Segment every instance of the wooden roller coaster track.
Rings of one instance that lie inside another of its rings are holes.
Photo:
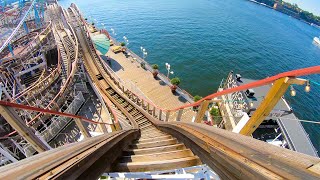
[[[104,172],[135,171],[151,171],[192,166],[203,163],[209,166],[223,179],[318,179],[320,175],[320,159],[271,145],[252,138],[201,124],[193,123],[161,121],[161,112],[157,117],[153,110],[146,106],[140,97],[134,96],[127,90],[107,72],[99,58],[91,41],[87,34],[87,27],[74,3],[68,10],[68,14],[75,20],[71,25],[79,42],[79,50],[87,72],[93,82],[98,88],[104,99],[108,99],[127,116],[132,128],[128,130],[122,130],[118,122],[114,122],[114,132],[90,138],[45,152],[12,164],[0,168],[0,179],[12,179],[16,177],[24,179],[58,179],[67,178],[74,179],[80,177],[84,179],[97,178]],[[320,66],[285,73],[246,85],[222,91],[208,96],[196,103],[166,111],[180,110],[187,107],[198,106],[202,101],[233,92],[266,84],[274,81],[282,77],[289,77],[320,73]],[[0,101],[1,106],[25,109],[64,116],[68,116],[84,120],[89,120],[78,116],[6,102]]]

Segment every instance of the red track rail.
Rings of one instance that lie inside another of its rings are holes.
[[[46,114],[57,115],[72,118],[76,118],[81,120],[84,121],[94,124],[102,124],[113,125],[113,124],[101,122],[96,122],[81,116],[79,116],[72,114],[55,111],[47,109],[45,109],[29,106],[4,101],[0,101],[0,105],[4,106],[11,107],[19,109],[34,111]],[[5,138],[10,136],[16,133],[18,131],[14,131],[8,134],[1,138]]]
[[[140,99],[142,99],[158,109],[160,109],[164,112],[173,111],[175,111],[189,107],[198,106],[205,100],[210,100],[216,97],[217,97],[235,92],[257,87],[273,83],[276,80],[285,77],[296,77],[309,75],[316,74],[320,74],[320,66],[314,66],[312,67],[311,67],[300,69],[290,71],[278,74],[274,76],[270,77],[250,83],[239,86],[234,88],[228,89],[215,93],[209,95],[196,102],[182,106],[172,109],[164,109],[158,106],[144,98],[139,96],[139,95],[132,93]]]

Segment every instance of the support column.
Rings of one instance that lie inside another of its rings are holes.
[[[183,113],[183,109],[180,109],[178,112],[176,119],[176,121],[180,121]]]
[[[289,87],[290,83],[288,83],[289,79],[288,77],[284,77],[275,81],[275,82],[269,91],[265,98],[261,103],[260,105],[248,121],[240,131],[239,133],[248,136],[252,134],[265,119],[270,113],[272,110]]]
[[[100,124],[100,126],[101,128],[104,133],[108,133],[107,129],[105,124]]]
[[[74,120],[76,124],[81,132],[83,134],[84,138],[88,138],[91,137],[91,136],[88,130],[86,130],[88,129],[84,127],[82,120],[81,120],[77,118],[74,119]]]
[[[17,162],[18,160],[14,158],[11,154],[3,149],[2,148],[0,145],[0,153],[8,159],[13,162]]]
[[[120,127],[119,121],[118,123],[114,123],[115,129],[117,131],[121,130],[121,125]]]
[[[162,109],[160,109],[159,112],[159,120],[162,121],[162,118],[161,120],[162,116]]]
[[[12,47],[10,43],[8,44],[8,48],[12,56],[14,56],[13,48]]]
[[[150,105],[151,104],[147,103],[147,111],[149,115],[150,113],[149,114],[150,109]]]
[[[34,133],[25,123],[18,115],[14,110],[14,109],[10,107],[0,106],[0,113],[13,128],[29,143],[31,144],[34,149],[38,152],[43,152],[50,149],[34,134]]]
[[[42,137],[40,132],[36,131],[35,134],[39,139],[40,140],[44,143],[42,144],[45,144],[46,145],[48,149],[52,149],[50,145],[45,141],[43,137]],[[41,121],[43,125],[45,125],[44,122]]]
[[[204,100],[201,104],[197,113],[195,121],[197,123],[201,123],[203,121],[203,117],[204,117],[206,110],[207,112],[208,106],[210,102],[209,100]]]
[[[10,138],[11,142],[15,143],[14,144],[25,157],[27,157],[27,156],[24,150],[23,149],[15,140],[11,139]]]
[[[29,32],[26,22],[25,23],[24,21],[23,26],[26,32],[27,35]]]
[[[38,11],[35,5],[34,7],[35,17],[35,21],[38,28],[40,27],[40,19]]]
[[[156,110],[155,105],[153,108],[152,114],[155,118],[155,114]]]
[[[167,111],[166,116],[166,120],[164,121],[168,122],[169,121],[170,111]]]

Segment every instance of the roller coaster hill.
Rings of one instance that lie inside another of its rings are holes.
[[[114,60],[120,63],[122,58],[130,65],[122,75],[114,71],[104,58],[107,58],[98,49],[101,44],[113,42],[115,46],[120,45],[106,29],[99,29],[85,19],[77,6],[73,4],[67,8],[62,8],[56,1],[21,0],[17,1],[1,1],[0,16],[1,33],[0,66],[0,179],[103,179],[107,178],[118,179],[220,179],[320,179],[320,160],[317,155],[313,156],[296,151],[280,147],[252,138],[252,134],[267,117],[287,90],[293,84],[305,86],[310,90],[310,80],[299,78],[320,73],[320,66],[309,67],[286,72],[257,81],[221,88],[217,93],[211,94],[194,103],[192,96],[180,88],[176,90],[178,97],[185,97],[186,101],[180,102],[170,89],[171,83],[160,72],[154,80],[151,66],[128,48],[116,54],[108,50]],[[214,126],[208,122],[207,113],[210,105],[223,103],[223,96],[267,85],[271,87],[264,99],[250,118],[243,122],[238,132],[233,132]],[[154,96],[147,95],[143,88],[128,82],[122,78],[126,73],[130,77],[138,73],[149,73],[155,86],[164,88]],[[170,101],[171,107],[162,104],[161,96]],[[143,69],[135,65],[144,63]],[[159,78],[166,85],[159,85]]]

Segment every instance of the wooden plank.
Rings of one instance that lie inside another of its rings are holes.
[[[186,149],[186,147],[182,144],[173,144],[175,145],[164,146],[151,148],[137,149],[132,149],[126,150],[126,153],[129,154],[136,154],[134,155],[143,154],[147,154],[161,152],[166,152],[170,151]]]
[[[154,138],[141,138],[137,141],[141,143],[150,142],[154,141]],[[172,139],[171,138],[173,137],[170,135],[166,135],[162,136],[158,136],[157,139],[158,140]]]
[[[136,162],[124,163],[120,163],[117,167],[116,171],[117,170],[121,172],[129,172],[127,171],[136,172],[155,171],[163,170],[167,170],[174,169],[178,167],[180,168],[194,166],[201,164],[201,162],[198,157],[193,156],[193,157],[180,158],[178,159],[163,160],[148,162]]]
[[[175,138],[162,140],[158,140],[158,138],[154,138],[154,141],[150,142],[144,142],[132,144],[130,147],[135,148],[141,149],[144,148],[149,148],[162,146],[173,145],[178,143],[176,139]]]
[[[150,154],[136,155],[128,156],[124,156],[121,158],[121,162],[141,162],[154,161],[175,159],[189,157],[194,156],[194,155],[190,149],[183,149],[185,150],[181,150],[166,152],[162,152]]]

